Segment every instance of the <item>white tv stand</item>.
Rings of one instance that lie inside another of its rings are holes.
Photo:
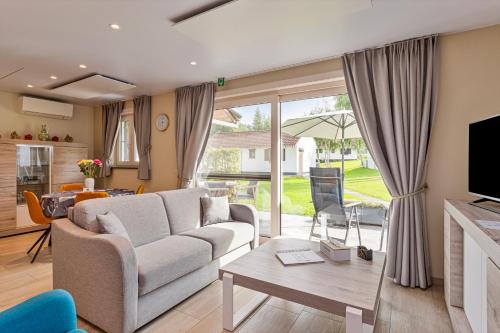
[[[476,220],[500,221],[500,214],[470,205],[466,201],[456,200],[445,200],[444,207],[444,290],[446,303],[453,327],[455,332],[491,333],[500,331],[500,230],[487,229],[478,224]]]

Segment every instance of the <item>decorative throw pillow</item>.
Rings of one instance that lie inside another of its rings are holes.
[[[100,233],[107,234],[113,234],[121,236],[129,240],[130,242],[130,238],[125,228],[120,220],[112,211],[102,215],[97,215],[96,217],[99,227]]]
[[[203,226],[207,225],[212,224],[224,222],[231,221],[229,203],[227,196],[215,197],[210,197],[206,196],[200,198],[203,212]]]

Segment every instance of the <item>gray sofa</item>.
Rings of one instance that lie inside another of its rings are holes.
[[[207,193],[207,189],[197,188],[84,201],[77,204],[72,211],[71,219],[56,220],[53,225],[53,287],[69,290],[75,300],[78,314],[82,317],[110,333],[132,332],[142,326],[217,279],[219,267],[258,246],[258,216],[254,206],[239,204],[230,204],[231,218],[235,221],[200,227],[200,197]],[[117,235],[98,233],[96,214],[104,214],[111,210],[122,222],[130,237],[131,241]]]

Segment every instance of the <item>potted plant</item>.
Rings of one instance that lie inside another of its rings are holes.
[[[84,183],[84,187],[89,191],[93,191],[95,184],[95,179],[98,175],[102,166],[102,162],[98,159],[90,160],[81,160],[77,162],[78,167],[79,167],[81,172],[84,174],[85,178]]]

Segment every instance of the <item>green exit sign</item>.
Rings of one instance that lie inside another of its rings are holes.
[[[222,78],[218,78],[217,82],[219,87],[223,87],[225,83],[225,80],[222,76]]]

